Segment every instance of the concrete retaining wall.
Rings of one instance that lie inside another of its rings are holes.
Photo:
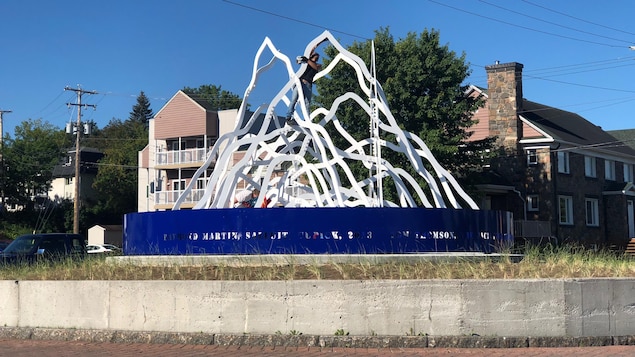
[[[217,334],[288,334],[293,332],[308,335],[333,335],[340,329],[355,336],[368,335],[398,336],[426,334],[433,336],[456,336],[477,334],[481,336],[618,336],[635,335],[635,279],[567,279],[563,280],[420,280],[334,281],[312,280],[282,281],[0,281],[0,326],[113,330],[128,331],[199,332]]]

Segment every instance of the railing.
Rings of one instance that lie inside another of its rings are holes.
[[[156,191],[154,194],[154,201],[155,205],[161,205],[174,204],[180,195],[182,194],[183,190],[168,190],[164,191]],[[205,189],[192,189],[185,199],[183,203],[188,204],[196,203],[201,200],[204,194]]]
[[[204,162],[207,158],[208,150],[204,148],[198,148],[194,149],[189,149],[170,151],[164,151],[156,152],[156,166],[165,165],[184,164],[195,163],[199,163]]]
[[[517,239],[522,239],[528,242],[541,243],[545,243],[549,242],[553,243],[557,243],[557,238],[552,235],[551,228],[551,222],[547,221],[514,221],[514,237]]]

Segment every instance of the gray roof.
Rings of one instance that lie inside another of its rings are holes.
[[[630,147],[635,149],[635,129],[625,129],[621,130],[618,130],[608,131],[609,134],[613,136],[624,144],[630,146]]]
[[[631,155],[635,156],[635,148],[618,143],[616,138],[600,127],[590,122],[577,114],[530,101],[524,99],[522,109],[518,114],[525,118],[552,137],[558,142],[564,142],[606,150],[612,151],[624,155]]]
[[[217,107],[215,107],[209,99],[199,96],[201,95],[188,93],[182,92],[189,97],[202,107],[208,111],[217,111],[220,109]]]

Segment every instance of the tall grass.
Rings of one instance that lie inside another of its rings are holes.
[[[431,279],[523,279],[548,278],[635,277],[635,259],[625,255],[607,251],[596,252],[569,245],[560,247],[552,246],[543,247],[529,246],[524,248],[524,258],[519,262],[514,262],[507,256],[479,259],[462,259],[442,262],[421,260],[415,263],[397,262],[379,263],[367,260],[362,255],[353,263],[321,263],[317,261],[306,264],[301,264],[291,258],[283,265],[276,265],[265,262],[259,265],[226,264],[155,266],[141,266],[120,263],[112,264],[102,256],[92,257],[83,261],[65,260],[54,264],[48,263],[38,263],[33,265],[7,266],[0,267],[0,280],[289,280],[322,279],[369,280],[390,279],[394,280]]]

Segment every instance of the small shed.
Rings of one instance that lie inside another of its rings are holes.
[[[123,238],[123,234],[122,225],[96,225],[88,229],[88,244],[112,244],[118,247],[122,247]]]

